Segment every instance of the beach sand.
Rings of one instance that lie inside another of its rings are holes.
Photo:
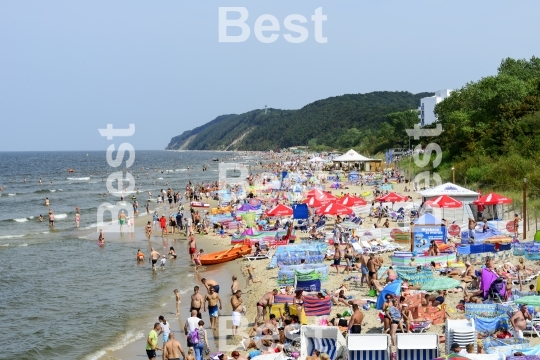
[[[245,287],[246,277],[241,274],[241,267],[245,266],[247,260],[239,259],[222,265],[211,266],[200,270],[199,275],[191,278],[179,279],[179,283],[185,284],[187,280],[202,287],[199,278],[203,277],[215,279],[221,286],[220,294],[224,306],[220,314],[230,315],[232,310],[230,303],[230,288],[232,275],[237,275],[243,294],[244,304],[247,304],[246,320],[251,326],[256,314],[256,302],[267,292],[277,287],[277,278],[278,268],[267,270],[270,260],[264,260],[250,261],[255,269],[255,277],[263,282]],[[350,290],[345,293],[357,299],[366,299],[377,300],[373,297],[369,297],[366,285],[362,286],[353,280],[347,282],[343,280],[349,275],[335,274],[335,268],[330,267],[329,274],[329,281],[323,284],[323,288],[332,291],[344,283],[348,284]],[[131,359],[145,356],[144,350],[146,333],[144,337],[121,349],[110,351],[101,359]],[[182,329],[188,313],[191,291],[183,295],[180,318],[169,315],[168,319],[172,324],[171,328],[186,351],[184,334]],[[230,248],[230,237],[221,238],[217,236],[210,235],[204,236],[196,235],[196,240],[199,248],[204,248],[206,253]],[[382,324],[378,316],[378,310],[371,309],[364,312],[363,333],[377,334],[382,332]],[[462,293],[446,295],[447,312],[452,319],[464,318],[464,313],[455,307],[463,297]],[[169,235],[176,240],[175,248],[177,252],[187,248],[187,238],[183,235]],[[355,186],[350,186],[347,190],[332,190],[332,194],[351,193],[359,193],[372,189],[366,185],[363,190]],[[165,315],[174,314],[174,300],[171,288],[171,300],[163,310]],[[143,234],[141,228],[151,216],[137,218],[136,224],[138,234]],[[338,313],[342,313],[349,307],[343,306],[333,306],[331,314],[328,319],[332,318]],[[444,324],[430,326],[432,327],[426,332],[444,334],[443,328]],[[383,266],[391,265],[390,258],[392,251],[381,254],[384,260]],[[401,194],[405,194],[404,190],[405,184],[394,184],[394,191]],[[308,324],[318,324],[320,320],[318,317],[308,317]],[[416,204],[421,201],[420,195],[409,192]],[[373,228],[372,222],[366,218],[363,228]],[[218,351],[216,338],[210,349],[212,353]],[[531,338],[531,345],[540,344],[540,338]],[[208,313],[202,316],[208,329]],[[151,241],[158,243],[161,237],[155,235]],[[518,259],[514,257],[510,260],[514,265],[518,265]],[[526,266],[536,268],[532,262],[525,261]],[[308,234],[297,232],[297,236],[301,238]],[[444,352],[445,343],[440,343],[440,349]],[[149,321],[148,331],[150,331],[153,321]],[[397,227],[396,222],[391,222],[391,227]],[[148,319],[157,319],[158,313]],[[242,352],[242,347],[237,345],[236,349]],[[168,209],[158,211],[168,214]],[[212,208],[217,204],[211,201]],[[215,333],[216,337],[225,336]],[[351,275],[360,276],[359,272]],[[528,290],[528,283],[523,289]],[[207,333],[212,337],[210,329]],[[202,295],[207,291],[201,290]],[[324,262],[329,265],[330,261]],[[159,351],[158,357],[162,356]],[[330,223],[328,230],[332,227]],[[226,343],[231,344],[230,340]]]

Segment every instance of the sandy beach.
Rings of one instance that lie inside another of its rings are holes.
[[[223,310],[219,312],[221,317],[231,314],[232,310],[230,305],[232,276],[237,276],[243,293],[242,297],[247,307],[244,321],[252,326],[256,313],[255,305],[265,293],[277,287],[278,268],[268,269],[270,260],[250,261],[255,270],[255,277],[262,282],[245,287],[246,277],[240,272],[248,260],[239,259],[222,265],[215,265],[200,269],[197,275],[193,270],[183,278],[178,280],[178,287],[191,288],[196,285],[202,286],[199,279],[204,277],[216,280],[221,286],[220,294],[223,304]],[[160,312],[144,313],[143,317],[148,320],[148,328],[142,337],[122,348],[107,352],[101,359],[132,359],[145,355],[144,350],[146,335],[159,315],[164,315],[171,324],[171,329],[186,351],[186,339],[183,333],[183,326],[188,315],[191,291],[182,294],[181,315],[175,316],[174,296],[171,288],[169,298],[160,307]],[[345,294],[355,299],[377,300],[369,295],[369,289],[353,279],[349,281],[344,280],[348,275],[336,275],[334,268],[330,266],[328,282],[323,283],[323,288],[330,292],[345,284],[349,289]],[[159,252],[168,251],[168,246],[174,246],[177,252],[187,251],[187,238],[184,233],[169,236],[163,240],[159,231],[155,231],[150,241]],[[230,248],[230,235],[223,238],[212,234],[206,235],[195,235],[198,248],[204,248],[206,253]],[[245,354],[239,342],[240,338],[233,339],[217,331],[208,331],[211,341],[210,352],[224,351],[219,346],[219,340],[226,338],[227,350],[235,349]],[[370,308],[364,311],[363,333],[374,334],[382,333],[382,324],[378,315],[378,310]],[[452,319],[464,319],[464,312],[456,308],[464,293],[449,293],[446,298],[446,313]],[[143,226],[151,219],[150,215],[137,217],[135,238],[144,238]],[[353,194],[371,190],[371,187],[348,186],[345,190],[331,190],[333,194],[349,193]],[[350,308],[343,305],[333,305],[328,320]],[[432,325],[426,332],[444,334],[444,324]],[[392,251],[381,254],[384,261],[383,266],[391,266]],[[406,184],[394,184],[394,191],[403,195]],[[367,217],[362,227],[366,229],[374,228],[372,221]],[[420,203],[420,194],[409,192],[407,194],[413,197],[414,203]],[[320,317],[308,317],[308,324],[319,324]],[[297,243],[309,235],[297,231]],[[531,338],[531,345],[540,344],[540,338]],[[168,214],[169,209],[162,206],[157,212]],[[203,319],[208,329],[208,313],[203,313]],[[532,262],[525,261],[526,266],[536,268]],[[518,259],[512,257],[511,262],[518,266]],[[445,343],[441,341],[440,348],[444,352]],[[214,201],[209,201],[212,208],[218,204]],[[331,230],[333,223],[327,223],[327,229]],[[391,222],[391,227],[397,227],[397,222]],[[200,292],[204,295],[207,291],[203,288]],[[356,271],[353,276],[361,276]],[[330,260],[324,263],[330,265]]]

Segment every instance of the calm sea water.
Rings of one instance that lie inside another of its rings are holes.
[[[191,272],[182,244],[170,243],[157,237],[152,242],[162,249],[171,246],[180,247],[179,258],[169,262],[165,271],[152,272],[147,264],[137,266],[133,260],[138,247],[148,254],[149,246],[141,231],[132,235],[109,234],[104,249],[97,246],[95,228],[97,207],[104,201],[103,193],[107,192],[104,181],[110,172],[117,171],[106,163],[105,152],[15,152],[0,154],[0,184],[7,187],[0,194],[0,296],[0,332],[5,337],[0,358],[43,359],[47,358],[64,359],[96,358],[107,348],[119,347],[145,335],[131,325],[148,309],[157,307],[172,296],[171,289],[177,288],[183,292],[190,291],[193,283],[186,278],[186,273]],[[162,188],[183,189],[188,181],[217,181],[217,164],[212,158],[228,161],[237,160],[246,164],[255,163],[255,158],[232,153],[143,151],[137,151],[134,165],[130,169],[141,192],[137,197],[143,211],[149,189],[155,197]],[[46,215],[48,210],[44,205],[45,196],[50,199],[50,206],[56,214],[56,225],[54,230],[49,229]],[[81,215],[81,229],[75,229],[74,217],[77,206]],[[110,195],[105,200],[113,203],[118,200]],[[40,214],[44,215],[44,223],[37,221]],[[202,171],[203,164],[210,166],[208,171]],[[44,185],[38,185],[40,177]]]

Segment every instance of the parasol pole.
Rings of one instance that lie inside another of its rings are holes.
[[[523,181],[523,213],[522,217],[523,225],[523,240],[527,239],[526,238],[526,218],[527,214],[526,201],[526,178],[524,178]]]

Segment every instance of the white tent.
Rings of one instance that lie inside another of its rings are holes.
[[[376,161],[378,160],[370,159],[359,154],[355,151],[355,150],[351,149],[342,155],[333,159],[334,162],[365,162]]]
[[[444,184],[431,188],[424,190],[418,192],[425,200],[429,200],[440,196],[445,195],[449,196],[464,203],[469,203],[477,199],[480,194],[471,190],[462,187],[449,182]]]
[[[315,157],[310,159],[309,158],[308,162],[324,162],[327,160],[325,160],[320,157]]]

